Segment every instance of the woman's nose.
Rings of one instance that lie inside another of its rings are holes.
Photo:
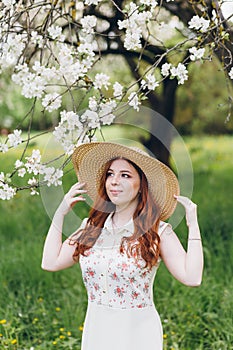
[[[116,174],[112,176],[111,180],[112,184],[118,184],[119,182],[119,176]]]

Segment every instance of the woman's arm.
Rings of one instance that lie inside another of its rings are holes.
[[[45,241],[43,253],[41,268],[50,271],[56,271],[61,270],[67,268],[71,266],[75,263],[73,259],[73,255],[76,246],[71,244],[69,238],[62,242],[62,231],[64,219],[65,215],[69,212],[76,203],[80,201],[85,201],[85,198],[80,195],[87,192],[81,188],[85,185],[77,183],[72,186],[68,193],[65,196],[55,213]]]
[[[161,236],[161,241],[160,246],[161,252],[161,256],[168,269],[174,277],[182,283],[189,286],[199,286],[202,280],[203,266],[203,251],[201,237],[197,217],[197,206],[190,200],[186,197],[180,196],[176,196],[178,202],[184,206],[186,213],[186,219],[189,233],[188,236],[188,240],[187,251],[185,251],[177,236],[173,231],[170,225],[167,226]]]

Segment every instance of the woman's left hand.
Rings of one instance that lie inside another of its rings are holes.
[[[187,197],[183,196],[179,196],[175,195],[174,196],[181,205],[185,208],[186,216],[186,221],[188,226],[190,226],[192,224],[197,222],[197,205],[193,202]]]

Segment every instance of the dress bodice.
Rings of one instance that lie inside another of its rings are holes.
[[[90,302],[115,308],[129,309],[127,308],[142,308],[153,305],[153,281],[160,262],[151,269],[145,266],[145,261],[141,258],[136,260],[134,257],[128,257],[126,253],[120,253],[120,245],[123,237],[132,235],[134,229],[133,220],[129,221],[126,225],[118,229],[113,229],[112,224],[111,215],[107,219],[100,235],[94,246],[86,252],[86,256],[80,256],[80,265],[85,286],[87,290],[89,303]],[[160,227],[160,231],[166,224],[161,222]]]

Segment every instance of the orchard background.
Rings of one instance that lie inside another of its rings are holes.
[[[155,302],[163,322],[165,349],[197,350],[202,349],[232,349],[232,225],[231,221],[232,205],[232,135],[233,26],[232,22],[233,10],[232,1],[200,0],[170,0],[106,1],[94,0],[76,1],[2,0],[0,6],[0,200],[1,265],[0,340],[2,349],[79,349],[84,315],[87,301],[78,266],[70,270],[52,274],[41,270],[40,265],[43,242],[51,220],[52,202],[45,201],[45,193],[65,191],[77,180],[69,160],[77,144],[97,140],[121,140],[142,145],[179,174],[182,182],[184,164],[180,170],[175,160],[182,159],[185,147],[190,157],[194,182],[188,189],[197,205],[205,250],[205,270],[203,284],[199,289],[185,288],[169,276],[162,264],[155,285]],[[175,229],[185,246],[186,242],[185,225],[183,219]],[[89,207],[82,205],[73,211],[78,219],[87,215]],[[170,130],[176,130],[184,142],[183,146]]]

